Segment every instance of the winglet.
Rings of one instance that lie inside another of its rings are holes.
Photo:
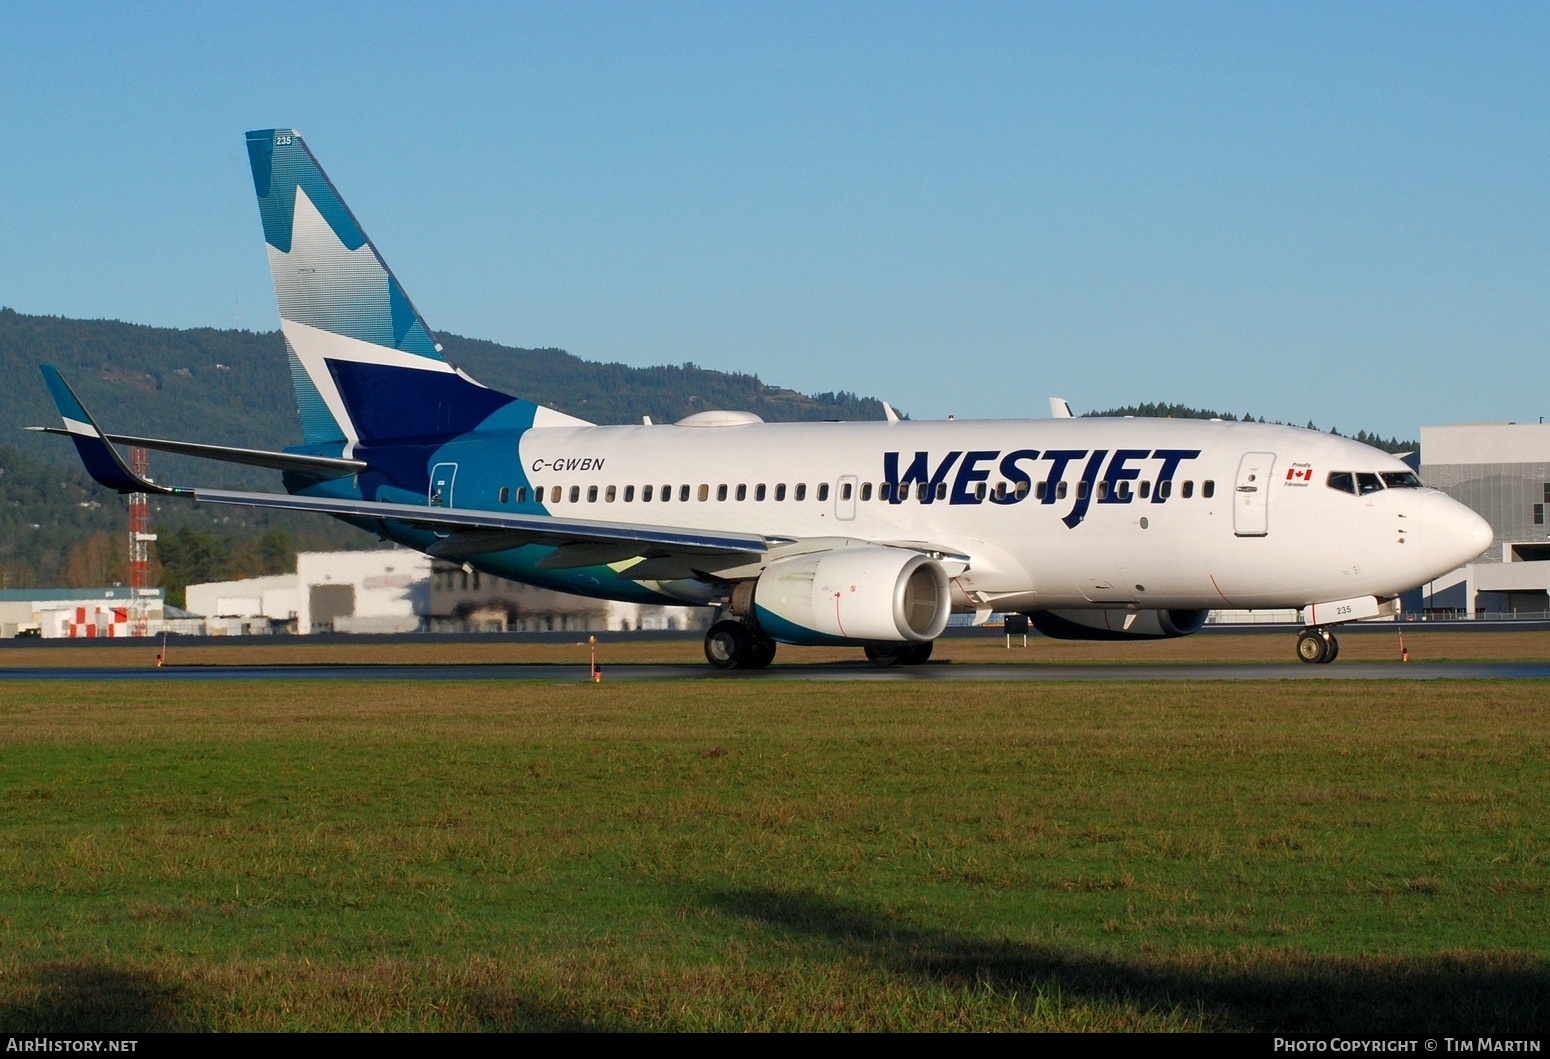
[[[1052,418],[1073,418],[1073,414],[1069,404],[1064,398],[1056,397],[1050,397],[1049,400]]]
[[[899,422],[900,418],[896,412],[888,402],[882,401],[882,406],[885,416],[887,422]]]
[[[132,472],[95,422],[56,368],[51,365],[40,365],[40,369],[64,423],[64,429],[71,437],[88,472],[98,483],[122,493],[140,492],[170,495],[181,491],[153,484]]]

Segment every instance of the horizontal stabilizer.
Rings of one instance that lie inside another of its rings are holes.
[[[295,471],[325,477],[342,477],[367,469],[368,465],[364,460],[250,449],[105,433],[106,440],[117,445],[126,445],[223,462],[255,466],[285,471]],[[30,427],[26,429],[59,435],[74,435],[70,429],[53,427]]]

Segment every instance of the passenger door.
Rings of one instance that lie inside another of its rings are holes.
[[[454,506],[454,487],[458,464],[454,462],[436,463],[432,469],[428,489],[427,500],[428,506],[450,508]]]
[[[1268,501],[1274,453],[1247,453],[1242,458],[1237,474],[1233,499],[1233,520],[1235,535],[1242,537],[1262,537],[1268,535]]]

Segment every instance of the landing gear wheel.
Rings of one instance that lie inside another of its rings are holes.
[[[865,645],[864,650],[865,655],[869,662],[880,667],[891,666],[902,662],[907,645],[897,644],[885,644],[881,645]]]
[[[704,643],[705,655],[710,664],[718,669],[729,670],[743,667],[751,651],[753,640],[747,628],[740,622],[728,620],[715,622],[707,632]]]
[[[776,654],[777,642],[762,636],[756,636],[752,638],[747,658],[742,668],[753,670],[761,670],[767,668],[772,662]]]
[[[1324,631],[1323,635],[1326,641],[1327,649],[1325,656],[1321,661],[1325,664],[1332,663],[1338,657],[1339,651],[1339,644],[1337,639],[1329,631]]]
[[[868,660],[878,666],[907,665],[919,665],[924,663],[932,656],[933,642],[903,644],[877,644],[865,646],[864,650]]]
[[[1306,629],[1299,634],[1296,645],[1296,652],[1300,661],[1309,664],[1323,663],[1329,660],[1331,650],[1329,641],[1334,639],[1322,630]]]

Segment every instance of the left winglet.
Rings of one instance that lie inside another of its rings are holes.
[[[132,472],[117,451],[100,429],[56,368],[51,365],[39,365],[44,379],[63,421],[65,432],[69,434],[88,472],[98,483],[122,493],[138,492],[170,495],[182,492],[153,484]]]

